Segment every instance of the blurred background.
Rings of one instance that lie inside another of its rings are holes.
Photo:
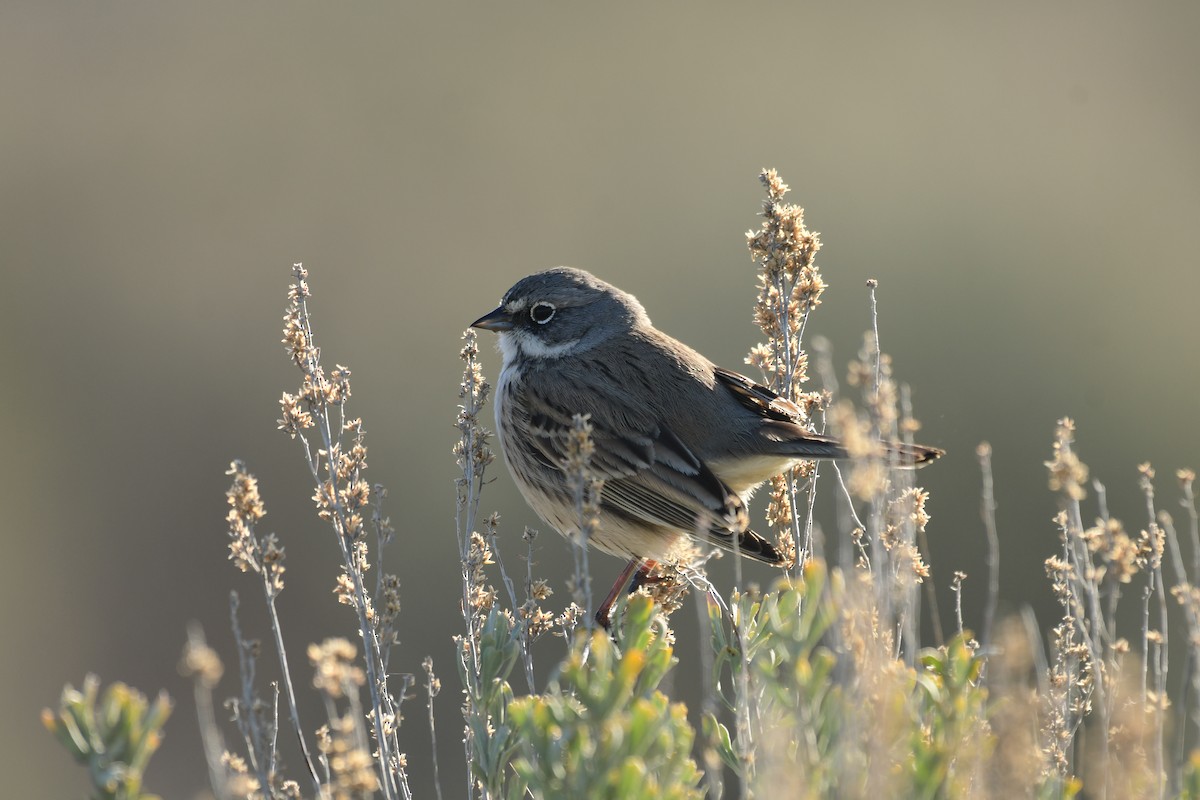
[[[366,419],[371,479],[386,484],[399,537],[387,559],[402,581],[404,640],[392,663],[414,673],[429,653],[447,687],[438,701],[443,780],[452,797],[462,785],[459,700],[451,637],[459,628],[452,453],[461,332],[523,274],[561,264],[584,267],[639,296],[658,326],[735,370],[758,337],[750,316],[756,287],[743,233],[758,224],[760,168],[776,166],[825,243],[818,260],[830,287],[808,330],[830,339],[841,372],[870,322],[865,280],[877,278],[882,343],[912,391],[923,440],[950,453],[919,477],[931,491],[930,560],[947,619],[953,571],[964,570],[966,624],[979,626],[986,586],[976,444],[994,443],[1004,612],[1031,604],[1045,623],[1055,614],[1041,562],[1058,547],[1045,471],[1056,418],[1075,417],[1079,453],[1108,488],[1110,508],[1135,530],[1146,523],[1135,465],[1156,465],[1161,508],[1176,509],[1175,469],[1199,466],[1196,236],[1200,219],[1200,6],[1194,3],[816,4],[527,4],[83,3],[7,1],[0,15],[0,332],[4,546],[0,567],[0,628],[5,636],[0,741],[12,797],[82,797],[85,778],[38,723],[38,711],[88,672],[175,696],[177,707],[146,787],[167,797],[198,797],[207,783],[189,685],[175,670],[189,620],[198,620],[232,667],[227,594],[240,589],[248,634],[267,635],[255,583],[226,562],[224,471],[236,456],[258,475],[273,530],[288,548],[288,586],[279,603],[301,691],[311,705],[305,644],[353,631],[349,610],[335,605],[336,542],[311,511],[312,488],[297,444],[275,429],[279,395],[299,382],[277,340],[293,261],[310,268],[315,322],[326,362],[354,369],[352,413]],[[483,505],[499,510],[509,568],[521,568],[520,531],[537,523],[499,464]],[[409,705],[403,735],[418,796],[432,794],[424,712]],[[549,532],[538,540],[538,571],[558,578],[570,564],[567,546]],[[690,681],[699,640],[681,626],[679,684]],[[597,583],[606,585],[621,565],[602,555],[590,560]],[[494,379],[500,358],[485,338],[484,368]],[[834,495],[819,498],[820,519],[833,519]],[[768,582],[771,570],[750,566],[749,578]],[[218,693],[236,691],[231,670]]]

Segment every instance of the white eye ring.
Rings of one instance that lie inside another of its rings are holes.
[[[550,321],[554,316],[556,312],[556,307],[549,302],[541,301],[532,306],[529,313],[531,319],[536,323],[540,325],[544,325]]]

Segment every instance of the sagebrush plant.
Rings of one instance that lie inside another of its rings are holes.
[[[665,621],[649,597],[636,596],[616,609],[622,620],[613,637],[601,630],[577,635],[568,656],[544,693],[525,696],[510,702],[509,717],[521,743],[510,766],[521,786],[536,797],[635,798],[645,800],[699,798],[701,773],[691,755],[695,734],[682,703],[673,703],[657,688],[674,661],[666,636]]]
[[[42,722],[77,761],[86,766],[93,789],[92,800],[158,800],[157,796],[142,793],[141,788],[145,768],[151,756],[161,744],[164,726],[173,706],[164,692],[153,701],[122,683],[111,684],[101,695],[99,679],[94,675],[87,675],[80,691],[67,684],[63,691],[57,714],[47,709],[42,712]]]
[[[704,552],[692,563],[662,564],[650,582],[615,607],[612,632],[594,630],[586,538],[595,530],[603,486],[590,475],[591,431],[587,417],[575,417],[567,462],[580,532],[570,543],[576,558],[558,609],[550,580],[534,574],[532,557],[517,580],[504,568],[498,515],[486,512],[482,497],[496,458],[483,422],[490,394],[473,330],[464,334],[458,416],[456,525],[460,555],[462,631],[455,637],[463,716],[461,767],[439,766],[433,704],[442,687],[431,659],[392,664],[400,617],[399,578],[381,568],[394,529],[384,512],[385,489],[366,482],[366,426],[348,414],[350,370],[323,368],[308,309],[308,274],[297,263],[284,322],[284,347],[302,375],[299,390],[282,395],[280,428],[299,443],[314,482],[315,512],[332,528],[341,556],[335,594],[353,613],[352,636],[312,643],[307,650],[311,683],[326,712],[321,722],[302,719],[275,600],[284,587],[285,553],[279,536],[258,531],[266,512],[255,477],[240,460],[230,464],[229,559],[258,578],[282,679],[262,695],[256,673],[262,645],[242,634],[237,593],[229,602],[240,682],[227,702],[235,745],[227,745],[213,699],[224,667],[197,627],[190,630],[180,669],[193,680],[213,794],[219,798],[410,798],[409,769],[422,771],[443,798],[443,771],[459,775],[453,794],[474,798],[907,797],[1200,797],[1200,684],[1200,529],[1191,470],[1176,474],[1186,521],[1180,529],[1156,501],[1156,474],[1149,464],[1139,467],[1146,522],[1129,530],[1108,511],[1105,493],[1075,451],[1073,422],[1059,421],[1048,466],[1050,488],[1058,495],[1060,548],[1045,564],[1063,613],[1044,643],[1031,616],[995,620],[999,547],[988,444],[978,447],[989,574],[981,637],[965,629],[960,602],[947,636],[933,596],[925,535],[931,498],[880,446],[885,439],[909,441],[919,427],[880,343],[874,280],[867,285],[873,322],[841,388],[827,342],[812,342],[821,389],[811,389],[806,333],[826,286],[815,259],[822,244],[774,170],[763,170],[763,222],[747,236],[759,288],[753,314],[765,337],[746,357],[772,389],[797,404],[811,429],[841,437],[852,457],[844,464],[808,462],[769,482],[765,517],[789,563],[782,577],[766,591],[743,581],[738,558],[734,588],[719,594],[703,576]],[[96,799],[142,798],[141,779],[171,706],[164,694],[153,703],[118,683],[102,694],[91,675],[80,693],[67,686],[57,713],[44,711],[44,723],[88,770]],[[676,659],[670,617],[693,586],[703,641],[690,643],[706,683],[701,707],[690,711],[661,688]],[[429,727],[406,725],[405,736],[433,736],[432,763],[409,765],[400,737],[401,703],[420,687]],[[1168,673],[1168,608],[1173,601],[1182,608],[1185,663]],[[818,488],[835,496],[839,524],[825,532],[813,520]],[[280,734],[296,738],[301,758],[295,775],[286,775],[277,750]],[[549,634],[564,639],[562,660],[535,661],[534,643]],[[1138,625],[1126,631],[1117,624],[1122,599],[1137,604]],[[1185,693],[1174,706],[1167,695],[1168,674],[1181,674]],[[536,531],[524,529],[520,546],[530,554]],[[922,621],[935,633],[932,647],[921,641]],[[965,574],[955,572],[952,584],[959,599]]]

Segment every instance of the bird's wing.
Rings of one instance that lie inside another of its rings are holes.
[[[793,402],[779,395],[769,388],[741,374],[718,367],[713,370],[717,380],[728,389],[743,406],[759,415],[763,420],[760,436],[761,441],[773,443],[778,452],[802,458],[848,458],[845,447],[837,440],[811,432],[802,423],[803,416],[799,407]],[[900,442],[883,442],[884,451],[897,466],[920,466],[940,457],[945,452],[937,448]]]
[[[803,458],[844,458],[846,454],[844,447],[837,440],[814,433],[802,424],[803,414],[798,405],[745,375],[716,366],[714,373],[719,383],[729,390],[742,406],[758,415],[763,421],[758,433],[763,445],[770,443],[776,453]]]
[[[594,477],[604,481],[601,497],[602,509],[644,522],[698,536],[729,550],[736,546],[749,555],[775,564],[780,558],[771,546],[747,530],[748,516],[744,503],[664,422],[639,421],[618,411],[626,406],[618,399],[613,402],[581,397],[570,398],[586,408],[567,413],[571,400],[544,397],[535,389],[527,393],[531,443],[542,463],[564,469],[574,413],[589,413],[594,448],[589,466]]]
[[[802,417],[802,411],[795,403],[781,396],[769,388],[742,374],[716,366],[714,370],[716,379],[734,395],[743,406],[765,418],[786,422],[798,422]]]

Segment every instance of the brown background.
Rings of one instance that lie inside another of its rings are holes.
[[[1056,417],[1077,417],[1082,455],[1108,485],[1114,514],[1144,524],[1134,465],[1150,459],[1159,467],[1161,506],[1175,509],[1174,469],[1199,466],[1196,237],[1200,207],[1200,7],[1193,3],[856,4],[580,4],[57,3],[10,0],[0,12],[0,341],[4,550],[0,568],[0,626],[4,639],[0,742],[7,797],[81,797],[83,776],[40,728],[36,713],[88,670],[153,691],[164,686],[180,701],[148,786],[168,797],[194,797],[205,781],[188,686],[174,671],[188,620],[199,619],[228,659],[227,591],[243,590],[247,629],[264,633],[252,582],[225,563],[223,469],[238,456],[259,474],[273,529],[289,549],[289,584],[280,605],[303,685],[305,643],[350,630],[347,612],[332,602],[335,544],[310,512],[310,486],[296,446],[274,430],[278,393],[296,383],[277,338],[291,262],[311,268],[316,320],[326,359],[355,369],[353,412],[367,419],[372,479],[388,484],[400,539],[390,558],[403,583],[405,634],[397,669],[413,672],[432,653],[448,688],[439,701],[442,770],[450,797],[463,789],[450,631],[457,630],[451,449],[461,331],[523,273],[564,263],[587,268],[640,296],[657,324],[735,369],[756,337],[749,315],[755,287],[742,233],[757,223],[759,168],[777,166],[826,244],[819,259],[831,288],[810,329],[829,338],[843,367],[868,323],[865,279],[878,277],[882,341],[913,390],[924,439],[951,454],[921,476],[931,491],[933,566],[943,596],[955,569],[967,571],[967,623],[978,625],[984,585],[975,444],[994,442],[1006,609],[1031,601],[1045,620],[1052,611],[1041,564],[1056,542],[1044,468]],[[501,469],[484,505],[501,510],[506,543],[534,520]],[[431,796],[424,715],[413,705],[403,731],[419,796]],[[569,557],[558,537],[541,539],[541,570],[561,576]],[[597,581],[606,583],[617,562],[593,558]],[[692,659],[700,643],[684,631],[679,654]]]

